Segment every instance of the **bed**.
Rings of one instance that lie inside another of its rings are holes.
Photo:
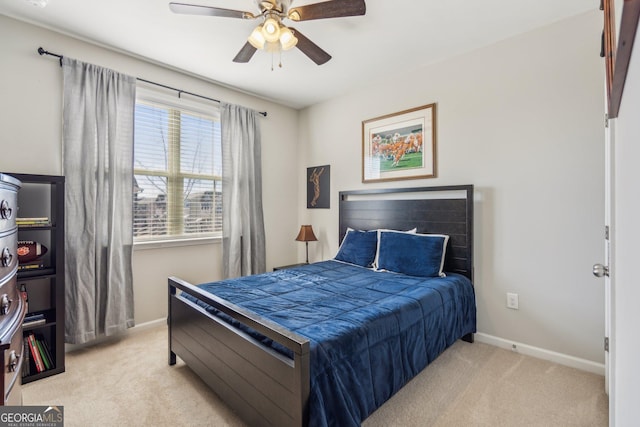
[[[472,286],[473,270],[473,186],[468,185],[384,190],[345,191],[339,193],[339,236],[342,243],[335,259],[275,272],[196,286],[174,277],[168,279],[169,364],[174,365],[178,356],[194,371],[239,415],[250,425],[304,426],[309,425],[358,425],[457,339],[472,342],[475,329],[475,299]],[[446,247],[444,261],[434,257],[427,272],[417,263],[397,257],[397,246],[406,242]],[[372,260],[369,253],[372,238],[375,242],[376,258]],[[395,271],[396,267],[409,269],[408,273]],[[371,264],[388,271],[373,271]]]

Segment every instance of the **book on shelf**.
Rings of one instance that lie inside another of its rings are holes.
[[[45,353],[42,340],[38,338],[35,339],[36,346],[40,354],[41,359],[42,359],[45,370],[51,369],[52,366],[50,361],[47,357],[46,353]]]
[[[55,364],[48,346],[46,339],[41,335],[37,335],[37,339],[40,344],[43,354],[43,355],[49,363],[49,368],[47,369],[51,369],[55,367]]]
[[[17,223],[18,221],[23,222],[44,222],[49,221],[49,217],[17,217],[16,219]]]
[[[43,361],[40,355],[40,353],[36,343],[35,337],[33,333],[29,333],[26,338],[29,343],[29,347],[31,356],[34,362],[37,373],[43,372],[45,369]]]
[[[27,339],[25,337],[23,344],[23,353],[24,357],[23,362],[23,366],[22,375],[23,377],[31,375],[31,364],[30,349],[29,344]]]
[[[45,317],[44,313],[27,313],[24,318],[24,322],[35,320],[45,319]]]
[[[43,262],[32,262],[31,263],[27,263],[21,264],[18,265],[18,271],[28,271],[33,270],[42,269],[45,267]]]
[[[46,319],[44,314],[42,313],[37,313],[33,314],[27,314],[24,319],[23,322],[23,328],[26,327],[32,327],[41,325],[46,324]]]
[[[51,221],[48,217],[45,216],[41,217],[20,217],[16,218],[16,224],[21,225],[51,225]]]
[[[26,322],[28,321],[23,322],[23,328],[32,328],[37,326],[41,326],[46,324],[46,319],[40,319],[38,320],[30,321]]]
[[[28,348],[25,344],[25,350],[28,358],[32,359],[36,373],[38,373],[54,368],[55,364],[53,359],[46,339],[40,334],[29,333],[24,338],[26,343],[28,343]],[[31,365],[27,371],[31,372]],[[28,364],[28,359],[24,361]]]
[[[31,217],[27,218],[19,217],[15,219],[18,226],[50,226],[51,224],[49,217]]]

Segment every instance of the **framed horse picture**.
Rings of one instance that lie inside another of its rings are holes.
[[[436,103],[362,121],[362,179],[364,183],[407,179],[430,178],[436,177]]]

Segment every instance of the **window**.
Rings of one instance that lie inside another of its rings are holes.
[[[138,88],[135,113],[134,172],[134,187],[133,191],[134,217],[134,242],[184,239],[219,236],[222,230],[222,168],[220,122],[216,106],[204,105],[180,99],[166,99]]]

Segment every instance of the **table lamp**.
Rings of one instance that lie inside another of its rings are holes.
[[[308,251],[308,241],[318,241],[314,233],[311,225],[302,225],[298,234],[295,240],[297,241],[301,241],[305,242],[306,246],[306,263],[309,264]]]

